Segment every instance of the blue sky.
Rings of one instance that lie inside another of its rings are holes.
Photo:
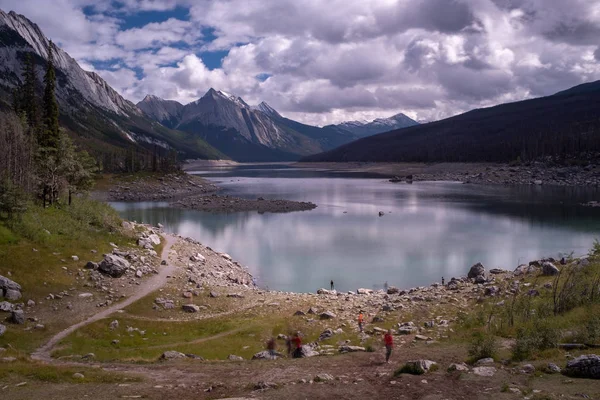
[[[238,95],[251,105],[265,101],[285,116],[307,123],[322,125],[349,120],[387,117],[402,112],[418,120],[435,120],[479,107],[551,94],[583,82],[600,79],[600,2],[584,0],[324,0],[24,0],[0,0],[0,9],[21,13],[39,25],[45,34],[59,44],[87,70],[94,70],[127,99],[138,103],[147,93],[185,103],[198,99],[211,87]]]

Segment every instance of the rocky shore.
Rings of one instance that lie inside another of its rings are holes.
[[[310,210],[317,207],[314,203],[308,202],[302,202],[287,200],[279,200],[265,199],[261,197],[254,199],[247,199],[224,195],[211,194],[213,195],[192,196],[186,197],[178,201],[169,204],[174,207],[219,213],[226,212],[256,211],[260,213],[267,213],[265,212],[278,213]]]
[[[220,190],[219,187],[206,180],[196,176],[184,174],[167,174],[169,175],[155,176],[123,177],[123,178],[110,183],[110,188],[106,191],[97,193],[99,198],[110,201],[163,201],[185,196],[211,193]]]
[[[169,201],[172,207],[212,212],[216,213],[227,212],[243,212],[256,211],[260,213],[279,213],[310,210],[316,208],[315,204],[308,202],[301,202],[279,199],[265,199],[261,197],[254,199],[241,198],[227,195],[219,195],[215,193],[222,189],[209,181],[198,176],[183,174],[169,174],[160,176],[153,175],[112,178],[116,180],[109,182],[108,190],[101,190],[94,193],[94,197],[99,200],[110,201]]]
[[[488,163],[439,163],[435,164],[413,163],[366,163],[350,162],[348,163],[298,163],[294,165],[301,168],[315,168],[341,172],[369,174],[386,178],[393,182],[442,181],[452,181],[475,184],[508,185],[542,185],[565,186],[600,186],[600,165],[592,163],[582,166],[562,166],[538,162],[525,165],[492,164]]]

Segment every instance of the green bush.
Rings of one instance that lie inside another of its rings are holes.
[[[485,358],[495,358],[498,348],[498,344],[496,339],[493,335],[481,332],[476,332],[478,333],[473,334],[471,341],[469,344],[468,353],[470,362],[474,362],[480,359]]]
[[[522,327],[518,329],[515,343],[512,350],[513,359],[517,361],[522,361],[531,358],[538,352],[554,348],[556,348],[561,338],[560,331],[546,323],[542,323],[538,321],[531,328],[524,328]]]

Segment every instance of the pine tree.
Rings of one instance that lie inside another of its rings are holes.
[[[58,147],[59,143],[59,111],[57,102],[55,97],[56,75],[54,66],[53,51],[54,44],[50,40],[48,48],[48,56],[47,67],[44,79],[45,87],[43,101],[43,115],[44,121],[43,131],[40,135],[39,143],[41,147],[50,149],[55,151]]]

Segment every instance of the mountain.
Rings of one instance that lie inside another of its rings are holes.
[[[306,155],[322,152],[357,139],[356,135],[336,129],[309,126],[283,117],[273,108],[264,102],[254,107],[250,106],[240,97],[211,88],[206,94],[199,99],[186,105],[149,95],[137,105],[147,116],[159,122],[167,127],[187,132],[198,136],[232,159],[239,161],[285,161],[296,160]]]
[[[328,127],[340,129],[344,131],[350,132],[359,137],[364,137],[374,135],[380,133],[412,126],[419,125],[419,123],[413,120],[404,114],[400,113],[388,118],[379,118],[372,121],[351,121],[345,122],[335,125],[329,125]]]
[[[443,120],[384,133],[362,139],[321,154],[307,157],[302,161],[365,161],[388,162],[507,162],[519,159],[532,160],[548,156],[557,157],[578,156],[600,151],[600,81],[577,86],[551,96],[499,105],[494,107],[478,109]]]
[[[60,107],[60,125],[69,131],[79,145],[91,151],[107,165],[125,153],[125,149],[133,148],[140,152],[147,152],[157,146],[165,151],[175,148],[183,157],[196,158],[225,158],[227,157],[199,138],[188,133],[174,131],[156,123],[145,115],[137,106],[122,97],[95,72],[84,71],[72,57],[55,45],[53,50],[56,70],[56,97]],[[43,90],[43,76],[45,71],[49,41],[37,25],[22,15],[12,12],[6,13],[0,9],[0,101],[11,104],[11,91],[22,82],[22,70],[27,53],[31,55],[35,66],[39,93]]]

